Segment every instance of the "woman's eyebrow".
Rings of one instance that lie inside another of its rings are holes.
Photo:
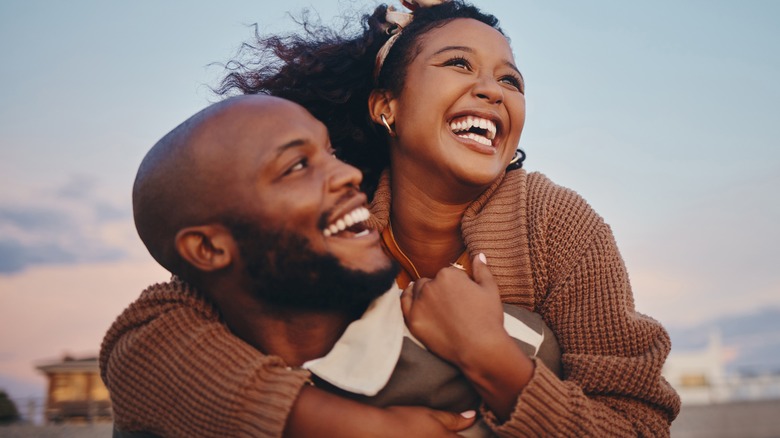
[[[474,53],[474,51],[471,47],[465,46],[445,46],[434,53],[433,56],[435,56],[448,51],[462,51],[470,53]]]
[[[508,60],[505,60],[503,64],[510,68],[516,72],[522,77],[522,74],[515,64]]]
[[[445,46],[432,54],[432,57],[436,56],[443,53],[450,51],[461,51],[469,53],[475,53],[474,49],[470,47],[466,46]],[[514,63],[508,60],[504,60],[503,64],[516,72],[522,76],[522,74]]]

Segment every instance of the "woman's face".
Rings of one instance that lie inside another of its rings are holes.
[[[424,179],[442,188],[464,186],[483,187],[493,182],[501,173],[511,159],[518,144],[525,118],[524,86],[506,38],[493,28],[474,19],[456,19],[439,28],[434,29],[423,35],[419,44],[419,53],[407,68],[404,90],[389,102],[394,118],[396,135],[393,147],[393,172],[409,172],[406,176]]]

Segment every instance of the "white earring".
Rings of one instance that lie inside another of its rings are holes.
[[[380,117],[382,123],[385,127],[387,129],[388,133],[391,137],[392,137],[396,136],[392,128],[389,124],[384,114],[381,114]]]

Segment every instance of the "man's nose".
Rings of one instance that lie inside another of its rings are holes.
[[[328,185],[330,190],[338,190],[346,186],[349,186],[357,188],[362,181],[362,174],[360,170],[340,160],[334,156],[331,160],[328,179]]]

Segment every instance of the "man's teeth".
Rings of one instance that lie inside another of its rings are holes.
[[[370,217],[370,212],[364,207],[359,207],[338,219],[323,230],[324,237],[329,237],[338,233],[358,223],[363,222]],[[359,237],[368,233],[368,229],[364,232],[356,233],[354,237]]]
[[[462,137],[472,139],[486,145],[492,145],[492,140],[496,137],[497,128],[494,122],[490,120],[473,116],[466,116],[454,120],[450,123],[450,127],[453,132]],[[466,132],[473,128],[476,128],[485,131],[484,135]],[[473,138],[478,137],[487,141],[487,142]],[[473,134],[473,136],[469,136],[468,134]]]

